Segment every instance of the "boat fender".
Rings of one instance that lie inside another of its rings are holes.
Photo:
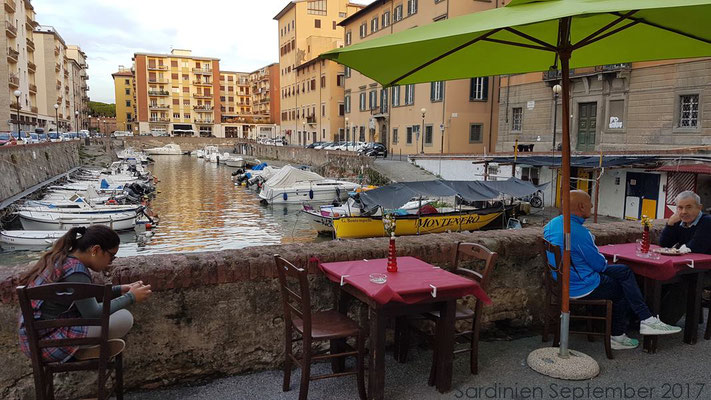
[[[154,183],[158,183],[159,181],[158,177],[154,177],[154,179],[153,177]]]
[[[336,211],[333,215],[334,218],[336,218],[340,217],[340,214],[337,212]]]
[[[111,199],[109,200],[104,204],[109,205],[117,205],[118,203],[115,199]]]
[[[313,189],[312,191],[310,188],[309,193],[309,198],[312,199],[313,199],[314,195]]]
[[[145,229],[148,230],[152,229],[152,224],[148,223],[145,224]]]
[[[287,201],[288,197],[287,193],[283,193],[283,200],[286,201]]]

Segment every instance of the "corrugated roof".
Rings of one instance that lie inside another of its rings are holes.
[[[700,163],[695,164],[668,165],[667,165],[654,169],[657,171],[676,172],[687,173],[702,174],[706,174],[711,175],[711,165]]]

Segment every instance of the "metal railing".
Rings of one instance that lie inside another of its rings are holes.
[[[212,95],[207,95],[198,93],[194,93],[193,96],[195,98],[212,98]]]
[[[4,0],[4,4],[5,10],[9,13],[14,13],[16,9],[16,4],[14,0]]]
[[[19,53],[18,51],[12,48],[8,47],[8,60],[16,63],[18,61]]]
[[[13,74],[10,74],[9,77],[9,84],[10,86],[19,87],[20,80],[18,76]]]
[[[199,111],[213,111],[214,107],[213,106],[203,105],[197,105],[193,106],[193,109]]]
[[[149,96],[167,96],[171,94],[167,91],[163,90],[149,90],[148,92]]]
[[[151,109],[169,109],[170,107],[169,105],[165,104],[150,104],[149,107]]]
[[[29,38],[26,39],[27,47],[30,49],[34,51],[35,49],[34,41]]]
[[[148,65],[148,70],[168,70],[168,66],[164,65]]]
[[[29,85],[29,91],[31,92],[35,92],[36,94],[37,90],[37,86],[34,84],[29,84],[28,87]]]
[[[149,122],[160,123],[167,123],[170,121],[169,118],[151,118],[150,117]]]
[[[28,66],[28,70],[32,71],[36,71],[36,64],[34,62],[30,61],[28,61],[27,66]]]
[[[194,68],[192,69],[193,73],[208,74],[212,74],[213,72],[213,70],[212,69],[200,68]]]
[[[5,23],[7,33],[9,33],[11,37],[16,37],[17,35],[17,29],[11,22],[7,21],[5,21],[6,25]]]

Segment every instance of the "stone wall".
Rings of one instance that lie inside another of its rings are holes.
[[[272,254],[277,253],[299,265],[304,265],[314,255],[325,261],[384,258],[387,252],[387,238],[373,238],[332,242],[269,246],[214,252],[128,257],[116,260],[112,275],[113,283],[129,283],[140,279],[152,285],[155,292],[150,301],[130,307],[136,322],[127,339],[128,345],[125,355],[125,380],[127,388],[151,388],[208,377],[241,373],[278,367],[282,362],[283,319]],[[457,242],[468,241],[480,243],[499,253],[489,292],[494,304],[485,310],[485,324],[501,321],[520,326],[535,326],[539,324],[543,294],[542,283],[543,269],[536,245],[541,229],[527,228],[520,230],[498,230],[403,237],[397,239],[398,254],[414,256],[433,264],[448,267]],[[18,349],[16,323],[18,312],[14,288],[23,266],[0,270],[0,368],[0,399],[31,399],[32,375],[30,362]],[[635,221],[589,226],[599,245],[632,241],[640,237],[640,226]],[[315,268],[311,268],[312,300],[316,308],[332,305],[332,285]],[[70,384],[78,377],[56,379],[64,398],[87,395],[87,386]]]
[[[63,173],[79,165],[79,141],[48,143],[0,147],[0,200],[6,199],[50,178]]]

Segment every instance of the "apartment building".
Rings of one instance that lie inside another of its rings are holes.
[[[37,86],[44,89],[37,92],[38,120],[38,126],[48,131],[67,131],[76,129],[79,114],[73,103],[73,93],[70,72],[70,60],[67,56],[68,47],[59,33],[52,26],[40,26],[35,29],[34,34],[36,45],[37,72],[36,77]]]
[[[28,132],[39,126],[37,101],[38,88],[36,78],[37,65],[35,63],[35,45],[33,31],[37,25],[33,6],[29,0],[4,0],[2,11],[5,23],[5,34],[0,36],[0,47],[6,49],[7,62],[0,63],[0,85],[4,85],[6,89],[0,93],[0,109],[4,114],[0,121],[0,130],[7,131],[15,131],[19,128]],[[18,103],[19,105],[19,121],[18,118]]]
[[[696,59],[607,65],[571,70],[570,130],[571,150],[584,152],[606,150],[656,150],[711,145],[711,112],[707,112],[711,103],[711,59]],[[516,75],[502,79],[500,97],[498,150],[511,151],[515,143],[535,146],[533,151],[549,151],[561,144],[562,116],[561,96],[557,96],[552,89],[560,80],[560,71]]]
[[[374,141],[384,143],[391,153],[479,153],[490,152],[496,145],[498,114],[498,77],[477,77],[470,79],[424,83],[386,88],[356,71],[345,68],[344,110],[347,119],[345,135],[340,136],[340,140],[355,141]],[[447,0],[436,1],[410,0],[376,0],[358,12],[339,23],[344,29],[344,41],[347,46],[457,16],[485,10],[496,7],[498,3],[477,1],[466,2]]]
[[[252,122],[251,117],[252,113],[251,84],[249,77],[249,73],[232,71],[220,71],[220,104],[222,116],[221,122],[223,123],[224,137],[246,137],[245,133],[249,131],[249,126]]]
[[[170,133],[175,135],[202,136],[221,135],[220,80],[219,59],[193,56],[190,50],[173,49],[170,54],[135,53],[133,58],[134,64],[136,113],[139,133],[160,132]]]
[[[344,30],[338,23],[364,6],[350,3],[346,0],[296,0],[288,3],[273,19],[278,21],[280,54],[279,59],[279,97],[281,132],[290,143],[306,144],[322,140],[333,140],[343,126],[343,67],[331,61],[316,60],[320,54],[343,45]]]
[[[87,81],[89,79],[87,57],[86,53],[82,51],[80,47],[76,45],[68,45],[66,53],[68,59],[71,90],[71,94],[70,99],[75,116],[78,118],[77,124],[74,129],[88,129],[88,120],[89,110],[88,106],[89,98],[88,94],[89,88]]]
[[[135,95],[134,91],[135,85],[133,70],[120,65],[117,72],[111,74],[114,81],[115,91],[116,122],[117,130],[126,131],[137,133],[139,127],[135,124],[136,120]]]
[[[252,90],[252,112],[254,121],[258,123],[269,124],[279,124],[280,120],[279,111],[280,107],[279,84],[279,63],[273,63],[249,74],[249,78]]]

